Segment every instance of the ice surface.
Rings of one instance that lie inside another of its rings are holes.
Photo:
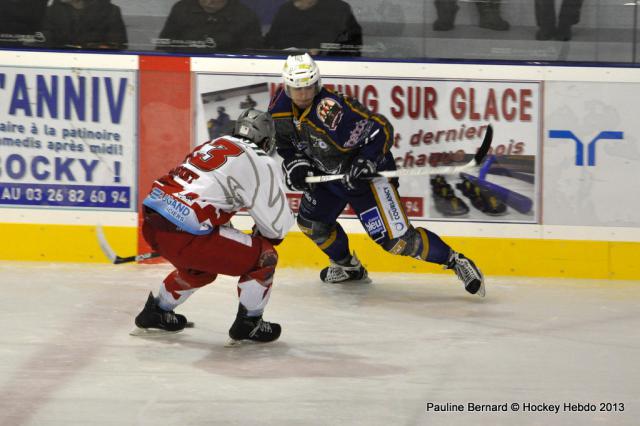
[[[282,339],[272,344],[224,348],[237,306],[235,279],[224,277],[200,290],[176,310],[196,323],[196,327],[175,335],[151,338],[131,337],[134,317],[170,269],[168,265],[91,265],[0,262],[1,319],[0,346],[0,425],[522,425],[637,424],[640,413],[640,282],[488,277],[486,299],[468,295],[453,275],[372,274],[373,284],[355,285],[320,284],[317,270],[279,270],[265,319],[283,324]],[[480,404],[525,403],[546,404],[623,402],[625,412],[561,413],[538,412],[476,413],[466,411],[469,401]],[[434,412],[425,410],[427,402],[464,404],[465,412]]]

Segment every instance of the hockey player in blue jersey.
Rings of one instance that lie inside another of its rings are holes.
[[[437,235],[427,229],[412,226],[407,218],[397,190],[397,180],[373,176],[379,171],[396,169],[391,150],[393,142],[393,127],[384,116],[370,111],[353,98],[328,90],[322,86],[318,66],[308,54],[288,56],[283,71],[284,86],[275,93],[269,108],[276,126],[277,151],[283,159],[283,168],[287,185],[290,189],[304,192],[296,222],[300,228],[330,259],[330,265],[321,271],[320,276],[324,282],[341,282],[367,279],[367,272],[354,253],[350,252],[347,234],[336,220],[347,204],[351,205],[369,236],[388,252],[442,265],[455,271],[469,293],[485,296],[483,275],[471,260],[453,250]],[[310,185],[304,179],[315,174],[346,174],[342,180]]]

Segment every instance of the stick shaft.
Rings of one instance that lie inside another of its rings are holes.
[[[457,174],[468,170],[481,164],[489,151],[493,138],[493,129],[491,125],[488,125],[481,145],[478,149],[472,160],[465,164],[457,166],[425,167],[417,168],[410,168],[377,172],[379,173],[369,178],[382,177],[392,178],[406,176],[420,176],[441,174],[448,175]],[[346,175],[342,174],[336,174],[334,175],[327,175],[311,176],[304,179],[308,183],[319,183],[340,180]]]

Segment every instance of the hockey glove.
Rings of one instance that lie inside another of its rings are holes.
[[[282,166],[287,187],[292,190],[305,192],[310,190],[310,186],[305,180],[306,177],[313,176],[313,170],[309,159],[303,156],[298,155],[287,161],[288,160],[283,161]]]
[[[361,157],[354,158],[354,160],[348,173],[342,179],[343,183],[349,190],[353,190],[357,189],[359,184],[365,179],[375,177],[377,168],[375,163],[368,159]]]

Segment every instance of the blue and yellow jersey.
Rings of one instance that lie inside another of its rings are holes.
[[[315,97],[311,106],[303,111],[299,110],[281,87],[275,94],[268,109],[276,125],[277,151],[286,161],[296,155],[302,154],[311,159],[315,167],[326,174],[338,174],[347,172],[352,161],[357,156],[363,156],[377,163],[379,170],[389,170],[395,168],[390,151],[393,141],[393,127],[383,115],[372,113],[355,99],[323,88]]]

